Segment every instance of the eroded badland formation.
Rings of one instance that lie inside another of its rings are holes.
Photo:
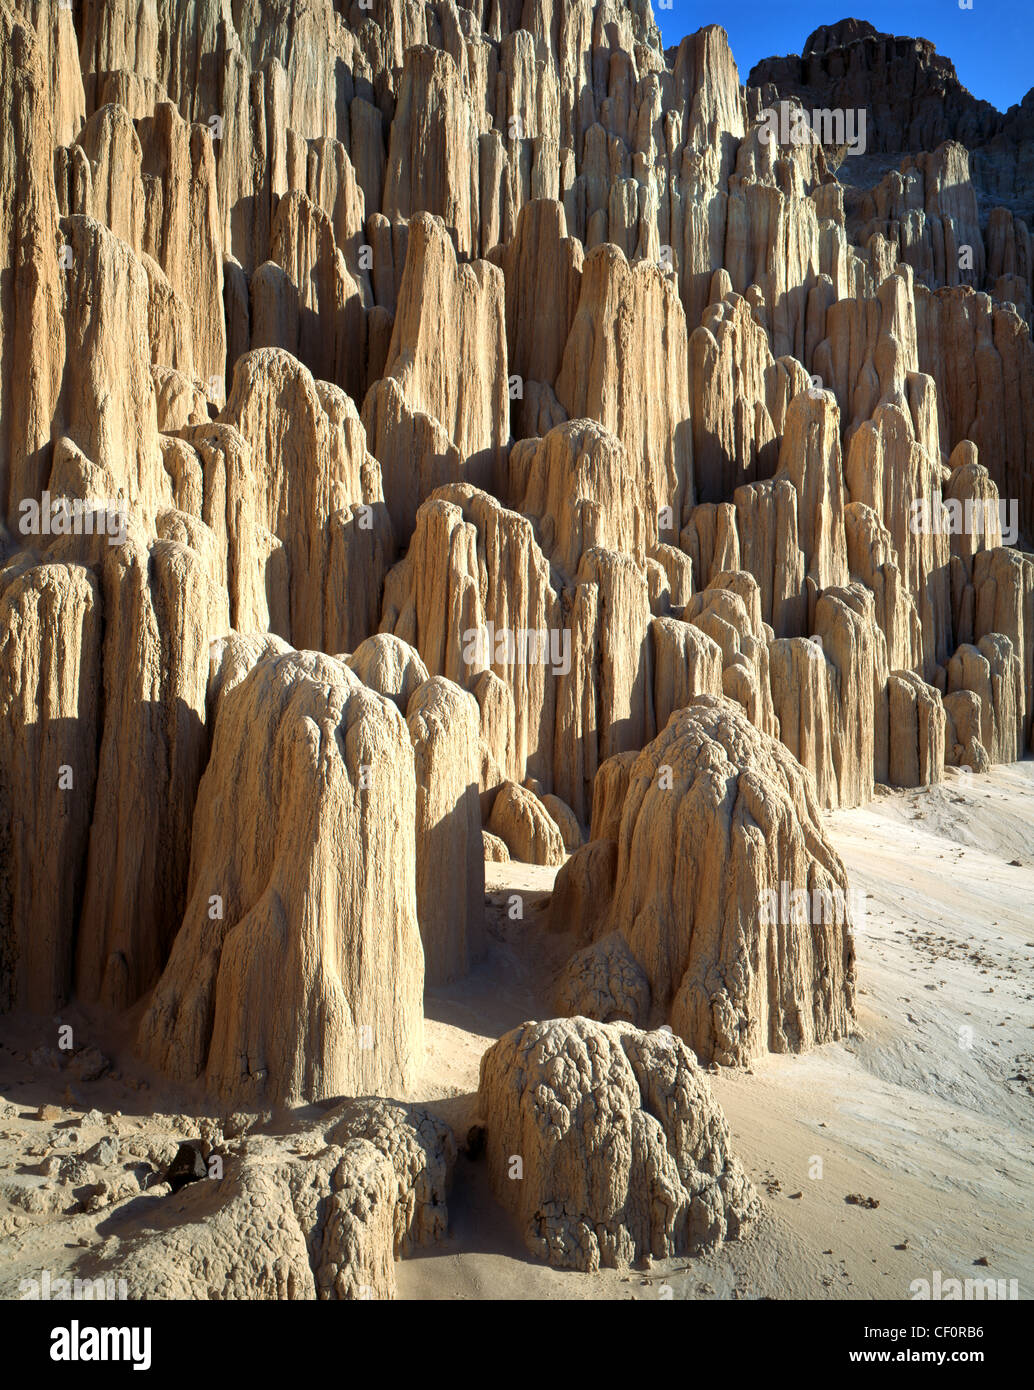
[[[1030,751],[1034,708],[1034,248],[1034,95],[1004,115],[970,96],[932,45],[846,19],[741,80],[722,28],[707,26],[665,52],[647,0],[0,0],[0,970],[4,1291],[34,1269],[126,1282],[129,1297],[393,1297],[404,1257],[457,1246],[448,1206],[481,1201],[538,1262],[583,1273],[694,1255],[765,1249],[764,1136],[743,1101],[752,1066],[848,1056],[876,982],[855,959],[865,909],[830,829],[924,787],[960,805]],[[972,959],[1023,997],[1026,978],[972,932],[1013,909],[986,906],[961,927]],[[978,1055],[943,1103],[991,1090]],[[181,1141],[194,1141],[197,1182],[167,1181]],[[938,1017],[948,1035],[974,1017],[966,999]],[[844,138],[811,118],[849,112]]]

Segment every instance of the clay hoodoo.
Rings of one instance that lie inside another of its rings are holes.
[[[605,841],[594,841],[570,860],[559,877],[554,908],[554,929],[573,931],[594,943],[570,961],[561,980],[561,997],[580,1002],[593,997],[606,1016],[625,1017],[639,1026],[666,1021],[704,1063],[744,1064],[761,1051],[798,1051],[847,1034],[854,1008],[854,964],[848,878],[823,831],[812,779],[779,742],[755,729],[733,702],[705,694],[671,717],[664,731],[627,767],[627,784],[619,817],[612,813],[606,826],[616,845],[609,897],[600,881],[591,894],[577,887],[592,854],[601,868]],[[619,998],[608,997],[609,980],[619,980]],[[591,915],[580,921],[570,915],[580,909]]]
[[[493,1191],[514,1216],[530,1252],[560,1268],[591,1270],[710,1249],[737,1237],[759,1210],[753,1188],[731,1151],[728,1127],[704,1075],[684,1043],[667,1032],[644,1033],[622,1024],[605,1025],[578,1017],[523,1025],[501,1038],[482,1059],[478,1104],[487,1130],[486,1154]]]
[[[341,1094],[390,1093],[408,1085],[421,1056],[423,958],[416,915],[415,772],[409,729],[394,704],[370,691],[340,662],[315,653],[263,656],[240,684],[222,695],[210,764],[201,785],[195,814],[188,904],[168,963],[141,1022],[138,1045],[154,1064],[183,1082],[202,1076],[213,1091],[231,1101],[308,1100]]]

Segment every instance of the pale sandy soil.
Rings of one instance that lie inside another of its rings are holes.
[[[766,1056],[750,1070],[710,1078],[732,1126],[736,1149],[760,1191],[765,1213],[750,1237],[709,1257],[654,1265],[649,1271],[563,1273],[535,1264],[489,1194],[484,1164],[459,1160],[450,1206],[451,1232],[446,1244],[398,1265],[399,1296],[412,1299],[909,1298],[909,1282],[941,1270],[943,1277],[1016,1279],[1023,1299],[1034,1286],[1034,762],[963,780],[954,771],[933,791],[884,793],[865,809],[828,816],[832,836],[868,909],[857,936],[859,1000],[857,1035],[801,1057]],[[68,1191],[32,1170],[46,1154],[45,1135],[67,1132],[70,1149],[81,1152],[108,1133],[156,1158],[161,1146],[198,1132],[198,1099],[149,1075],[131,1058],[131,1019],[116,1036],[101,1034],[95,1021],[69,1015],[113,1059],[113,1074],[66,1090],[67,1078],[26,1060],[35,1047],[52,1046],[56,1020],[0,1019],[0,1297],[18,1297],[18,1279],[46,1268],[59,1275],[113,1214],[72,1214]],[[425,1072],[410,1098],[429,1103],[453,1123],[461,1143],[475,1114],[479,1058],[497,1036],[526,1019],[549,1017],[549,979],[571,942],[546,932],[541,911],[554,871],[514,864],[487,866],[490,954],[473,977],[428,995]],[[35,1106],[57,1104],[61,1118],[36,1121]],[[846,1204],[849,1193],[878,1199],[876,1210]],[[509,918],[514,894],[522,899],[523,920]]]

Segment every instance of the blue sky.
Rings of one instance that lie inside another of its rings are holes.
[[[1004,110],[1021,99],[1034,83],[1034,0],[972,0],[972,10],[959,10],[957,0],[889,0],[795,0],[793,6],[757,0],[672,0],[672,10],[661,10],[659,0],[651,0],[667,47],[708,23],[720,23],[728,32],[742,82],[760,57],[800,52],[806,37],[817,28],[849,16],[867,20],[879,31],[927,38],[954,63],[961,81],[973,94]]]

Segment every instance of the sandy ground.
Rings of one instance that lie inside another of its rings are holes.
[[[852,1038],[800,1057],[767,1056],[747,1071],[711,1076],[732,1128],[735,1148],[762,1195],[764,1215],[748,1238],[705,1258],[654,1264],[646,1271],[558,1272],[534,1263],[488,1191],[484,1164],[460,1159],[450,1200],[451,1231],[446,1243],[398,1265],[399,1297],[416,1299],[909,1298],[911,1281],[933,1276],[1017,1281],[1021,1299],[1034,1288],[1034,767],[1034,761],[964,778],[952,769],[937,789],[880,794],[867,808],[828,816],[830,832],[867,907],[857,931],[859,1025]],[[182,1138],[205,1132],[198,1099],[147,1074],[130,1055],[131,1018],[116,1036],[100,1036],[97,1021],[69,1014],[110,1056],[113,1068],[99,1080],[76,1082],[31,1053],[52,1046],[58,1020],[0,1019],[0,1297],[18,1297],[19,1278],[47,1269],[59,1275],[113,1211],[89,1215],[68,1204],[68,1189],[43,1173],[56,1134],[69,1153],[83,1153],[107,1134],[154,1164]],[[527,1019],[549,1017],[550,979],[571,943],[546,931],[542,910],[554,871],[514,864],[487,866],[490,952],[477,972],[459,984],[428,993],[426,1065],[412,1096],[449,1118],[461,1140],[475,1118],[479,1058],[500,1034]],[[878,1206],[848,1204],[849,1194],[874,1199]],[[37,1120],[42,1104],[58,1110]],[[513,921],[515,896],[524,916]]]

